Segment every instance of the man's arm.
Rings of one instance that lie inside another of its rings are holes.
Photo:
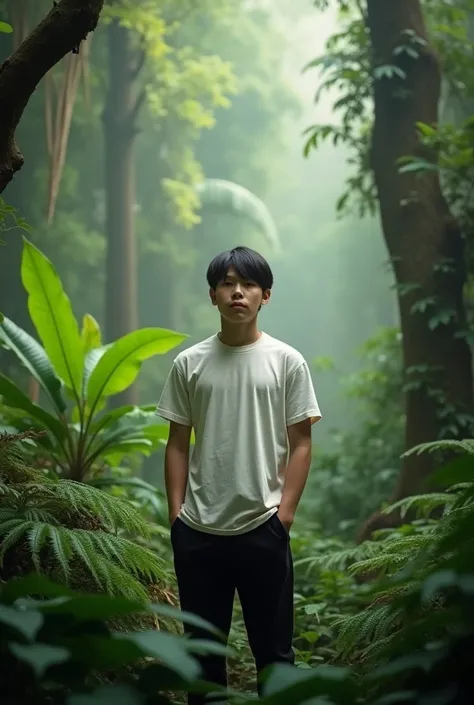
[[[312,440],[311,435],[311,419],[306,419],[298,423],[288,426],[289,451],[289,461],[286,470],[283,492],[278,514],[280,520],[288,530],[291,528],[299,502],[306,484],[311,463]]]
[[[184,501],[188,477],[189,461],[189,451],[191,431],[191,427],[171,421],[169,435],[165,453],[165,482],[168,505],[170,524],[174,522],[178,515]]]

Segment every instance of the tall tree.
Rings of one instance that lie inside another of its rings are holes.
[[[437,125],[441,86],[440,62],[430,43],[420,2],[412,0],[399,0],[395,3],[381,3],[377,0],[367,0],[367,20],[376,66],[394,65],[398,69],[396,77],[374,81],[374,124],[372,138],[371,162],[378,194],[383,232],[399,288],[398,298],[403,341],[404,370],[407,379],[405,449],[442,437],[465,435],[468,428],[446,425],[446,416],[440,412],[447,407],[464,414],[473,414],[473,388],[471,352],[466,338],[459,334],[467,329],[463,294],[466,277],[463,236],[442,194],[438,170],[428,170],[422,175],[409,171],[400,174],[399,161],[408,155],[429,156],[421,143],[417,124]],[[424,490],[423,483],[433,469],[433,455],[405,455],[394,494],[394,501]],[[378,513],[369,519],[362,532],[364,537],[384,521]],[[395,48],[407,45],[407,37],[417,38],[415,52],[394,52]]]
[[[325,85],[342,84],[347,90],[346,97],[337,104],[345,112],[341,126],[314,126],[308,145],[315,146],[320,138],[331,135],[337,141],[345,141],[358,151],[358,173],[349,179],[349,187],[362,197],[362,211],[377,204],[385,242],[396,280],[398,304],[403,341],[403,356],[405,379],[406,449],[440,438],[464,436],[472,432],[473,390],[471,351],[467,339],[465,306],[463,293],[466,277],[463,234],[451,212],[441,189],[439,171],[434,168],[419,172],[403,162],[409,156],[436,162],[422,138],[424,130],[434,130],[438,124],[441,93],[441,70],[438,56],[430,39],[421,3],[417,0],[399,0],[389,3],[367,0],[366,4],[341,2],[347,29],[330,40],[331,55],[326,57],[327,67],[334,58],[332,74]],[[433,469],[433,455],[404,455],[392,501],[426,490],[425,481]],[[364,539],[375,529],[398,522],[398,517],[376,513],[364,524],[359,537]],[[373,100],[373,116],[367,115],[366,106]],[[349,195],[349,190],[338,204],[343,207]],[[346,49],[340,49],[342,40],[346,40]],[[344,55],[349,61],[337,64]],[[355,10],[348,13],[348,4]]]
[[[139,70],[140,55],[132,50],[130,31],[115,17],[108,27],[108,91],[104,114],[106,207],[107,258],[106,263],[106,335],[109,342],[138,328],[137,313],[135,231],[135,172],[134,143],[137,132],[137,119],[141,101],[134,93],[135,79]],[[134,395],[132,386],[128,396]]]

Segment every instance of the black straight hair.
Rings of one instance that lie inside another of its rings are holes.
[[[225,251],[219,254],[213,259],[209,265],[206,276],[208,284],[211,289],[215,290],[220,282],[224,280],[227,275],[229,269],[233,267],[239,277],[255,282],[264,291],[273,287],[273,273],[267,261],[257,252],[247,247],[239,246],[229,250]]]

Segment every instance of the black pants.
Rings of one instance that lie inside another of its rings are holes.
[[[275,514],[269,520],[256,529],[238,536],[218,536],[194,530],[178,519],[172,525],[171,536],[181,609],[198,615],[214,625],[228,637],[231,625],[234,598],[236,589],[240,600],[250,645],[259,674],[268,665],[279,662],[294,663],[292,644],[294,623],[293,604],[293,567],[288,532]],[[200,658],[205,680],[227,686],[226,659],[213,655]],[[193,638],[213,638],[208,633],[186,625],[186,631]],[[206,702],[204,696],[189,694],[188,705],[201,705]]]

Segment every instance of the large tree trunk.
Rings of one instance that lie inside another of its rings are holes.
[[[457,413],[471,414],[473,408],[471,354],[466,338],[456,335],[466,327],[463,291],[466,278],[463,253],[463,238],[442,194],[437,171],[424,172],[421,178],[412,173],[398,174],[397,159],[409,155],[425,156],[415,127],[418,121],[432,125],[437,123],[441,81],[439,62],[429,43],[420,3],[416,0],[398,0],[394,2],[367,0],[367,19],[376,65],[398,65],[407,78],[383,78],[374,81],[375,118],[372,146],[372,166],[378,191],[383,232],[398,285],[417,285],[408,294],[399,289],[399,306],[403,343],[403,355],[406,380],[406,449],[442,437],[466,436],[471,430],[456,423]],[[404,457],[392,501],[426,490],[423,483],[433,470],[433,454],[423,454]],[[394,48],[407,42],[404,30],[413,30],[426,44],[418,46],[419,58],[412,58],[407,53],[393,54]],[[377,513],[369,519],[359,534],[359,540],[367,538],[374,529],[396,524],[399,517],[386,517]],[[447,315],[432,329],[436,315],[443,311]],[[446,413],[450,404],[454,412],[450,415]],[[417,303],[423,311],[412,310]]]
[[[134,143],[137,132],[136,121],[140,103],[134,95],[134,77],[137,71],[136,57],[131,49],[129,31],[115,20],[109,25],[109,87],[104,116],[105,138],[106,222],[107,248],[106,273],[106,335],[108,343],[138,328],[137,299],[135,225],[135,180]],[[123,403],[136,403],[136,387],[131,387],[115,401]]]
[[[15,174],[23,165],[24,160],[15,140],[15,132],[24,110],[37,86],[46,73],[68,53],[78,47],[87,34],[95,29],[105,0],[59,0],[44,19],[0,67],[0,194],[5,189]]]

